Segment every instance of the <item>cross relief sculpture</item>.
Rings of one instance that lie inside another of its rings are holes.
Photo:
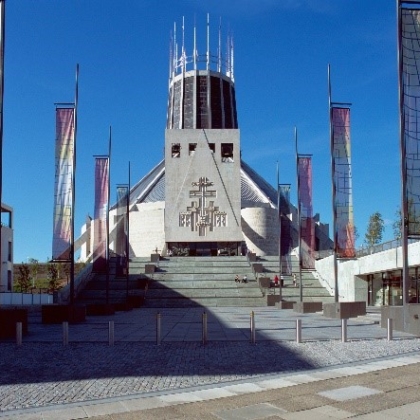
[[[198,187],[198,190],[190,190],[189,197],[192,198],[198,197],[198,201],[192,201],[191,206],[187,207],[187,212],[180,212],[180,227],[189,227],[193,231],[198,231],[199,236],[206,236],[207,230],[212,231],[215,226],[220,227],[227,226],[227,216],[225,212],[219,211],[219,207],[214,206],[214,201],[207,200],[210,198],[216,197],[216,190],[210,190],[209,187],[213,186],[213,182],[209,181],[206,177],[200,177],[198,182],[192,182],[192,187]]]

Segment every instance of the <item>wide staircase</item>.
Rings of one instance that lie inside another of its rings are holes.
[[[231,306],[254,307],[267,306],[267,295],[279,295],[279,287],[266,288],[260,287],[259,277],[264,276],[273,279],[278,270],[278,257],[260,257],[257,262],[263,265],[263,273],[255,273],[250,262],[243,256],[217,257],[164,257],[155,262],[151,262],[150,258],[133,258],[130,262],[128,281],[126,274],[118,272],[115,260],[111,260],[108,281],[105,273],[94,273],[85,288],[77,297],[77,301],[88,305],[106,303],[108,294],[108,303],[113,304],[118,311],[131,306],[160,307],[192,307],[196,306],[213,307],[227,307]],[[302,270],[303,301],[311,301],[334,302],[333,298],[314,276],[311,271]],[[293,287],[293,276],[284,276],[284,286],[282,290],[282,300],[299,301],[300,292],[299,287]],[[292,257],[292,271],[298,274],[298,262],[296,257]],[[243,276],[247,276],[247,283],[242,282]],[[239,276],[240,282],[235,282],[235,275]],[[109,286],[107,294],[107,280]]]
[[[148,277],[144,274],[146,264],[150,263],[150,258],[137,258],[135,264],[136,274],[131,274],[127,277],[125,273],[118,269],[117,260],[111,257],[108,276],[104,273],[92,273],[89,280],[84,288],[77,296],[76,301],[86,305],[99,305],[107,303],[115,306],[115,310],[123,310],[129,307],[137,307],[143,304],[149,281]],[[107,282],[108,284],[108,293],[107,290]]]
[[[266,306],[266,301],[261,291],[246,257],[240,256],[232,257],[170,257],[162,259],[156,264],[156,271],[150,277],[145,303],[145,307],[180,307],[203,306],[209,307],[228,306],[244,306],[248,307],[261,306]],[[130,272],[134,272],[135,260],[130,266]],[[235,282],[235,275],[239,276],[240,282]],[[242,282],[243,276],[247,277],[246,283]]]
[[[330,303],[334,302],[334,297],[330,295],[326,288],[321,285],[319,281],[314,275],[314,270],[302,269],[301,273],[302,279],[302,293],[303,301],[314,301],[326,303]],[[284,275],[284,285],[281,291],[282,295],[282,300],[291,301],[300,301],[299,274],[299,265],[297,256],[293,255],[291,257],[291,263],[292,273],[296,274],[297,281],[296,288],[293,283],[293,275]],[[279,260],[278,256],[267,256],[259,258],[258,262],[263,264],[263,272],[259,275],[274,277],[279,270]],[[266,293],[279,294],[278,288],[271,288],[266,291]]]

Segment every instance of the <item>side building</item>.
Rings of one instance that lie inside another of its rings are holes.
[[[0,292],[10,292],[13,288],[13,208],[1,202],[1,269]]]

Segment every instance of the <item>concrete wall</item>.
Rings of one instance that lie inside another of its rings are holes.
[[[3,292],[7,291],[11,291],[13,287],[13,209],[5,204],[3,202],[1,206],[4,211],[9,213],[10,220],[9,221],[9,225],[4,224],[1,228],[1,260],[0,262],[1,268],[0,291]],[[10,258],[9,258],[9,249],[10,251]]]
[[[0,305],[31,305],[52,304],[53,302],[53,294],[42,294],[20,293],[0,293]]]
[[[255,207],[245,208],[241,210],[242,218],[242,225],[243,235],[247,245],[248,250],[255,253],[259,256],[274,255],[278,255],[278,243],[279,231],[278,214],[277,209],[270,207],[267,203],[266,207]]]
[[[166,130],[165,149],[165,199],[166,203],[165,224],[166,242],[173,242],[242,241],[241,219],[240,147],[238,130],[196,130],[192,129],[176,130]],[[222,144],[233,144],[233,155],[232,159],[225,160],[221,154]],[[192,184],[198,182],[201,178],[206,179],[212,184],[199,191],[201,187]],[[179,157],[172,157],[172,147],[175,143],[180,145],[180,152]],[[194,153],[189,150],[191,144],[197,144]],[[199,230],[197,222],[203,221],[203,229]],[[209,143],[215,146],[214,153],[209,147]]]
[[[130,247],[131,245],[130,255],[140,257],[150,257],[156,247],[160,253],[166,252],[165,245],[164,218],[165,208],[165,202],[153,202],[151,203],[143,203],[139,206],[136,207],[137,211],[130,211]]]
[[[347,260],[338,260],[338,280],[340,301],[367,301],[367,290],[366,275],[375,273],[402,268],[402,252],[401,247],[392,249],[369,255],[357,259]],[[316,269],[319,275],[320,281],[334,287],[334,275],[333,256],[316,261]],[[408,262],[409,266],[413,266],[420,265],[420,242],[416,242],[408,246]]]

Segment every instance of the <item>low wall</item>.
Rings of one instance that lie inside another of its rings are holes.
[[[19,306],[26,305],[30,305],[53,304],[53,294],[45,294],[19,293],[5,292],[0,294],[0,305],[14,305]]]
[[[297,302],[293,304],[293,308],[294,312],[303,313],[310,313],[321,312],[323,308],[323,303],[321,302]]]
[[[323,315],[330,318],[347,319],[356,317],[362,315],[366,315],[366,301],[360,301],[358,302],[348,302],[328,303],[324,303],[323,308]]]
[[[420,337],[420,304],[408,304],[405,313],[405,327],[404,324],[404,310],[403,306],[385,306],[381,307],[381,328],[387,328],[387,321],[389,318],[393,320],[393,328],[398,331],[403,331]]]

